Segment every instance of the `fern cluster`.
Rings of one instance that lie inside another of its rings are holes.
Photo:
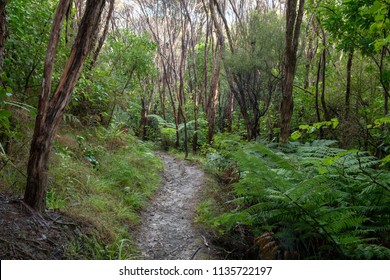
[[[332,147],[334,141],[316,141],[305,144],[290,144],[284,147],[268,147],[259,143],[245,143],[230,139],[220,139],[219,144],[223,149],[216,149],[215,153],[209,155],[209,165],[225,167],[229,163],[236,163],[241,179],[233,185],[234,199],[228,202],[230,211],[214,219],[213,223],[221,231],[226,233],[234,231],[238,227],[248,228],[255,241],[247,246],[258,246],[260,257],[273,258],[304,258],[327,259],[331,258],[354,259],[390,259],[389,243],[390,221],[390,175],[388,170],[380,169],[376,158],[357,150],[344,150]]]

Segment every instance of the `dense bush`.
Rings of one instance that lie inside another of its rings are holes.
[[[225,203],[230,205],[225,213],[208,221],[223,235],[242,234],[243,227],[247,235],[251,236],[249,247],[256,246],[259,257],[277,259],[304,258],[327,259],[331,258],[354,259],[388,259],[390,255],[389,243],[390,217],[390,185],[390,175],[387,169],[379,167],[380,161],[364,152],[356,150],[345,150],[331,147],[336,142],[326,140],[303,144],[294,143],[283,147],[268,147],[259,143],[240,143],[237,139],[221,138],[217,146],[223,149],[217,149],[208,156],[208,163],[221,178],[233,165],[240,176],[239,181],[232,185],[232,192],[235,198]]]

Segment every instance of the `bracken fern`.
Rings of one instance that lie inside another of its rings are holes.
[[[345,150],[333,147],[334,141],[316,141],[305,144],[292,144],[288,147],[268,147],[259,143],[247,143],[221,138],[215,147],[232,148],[229,152],[214,152],[209,158],[216,171],[219,162],[226,169],[226,163],[237,163],[241,179],[233,185],[234,199],[228,202],[230,211],[214,219],[214,224],[222,232],[229,233],[237,227],[246,227],[254,238],[254,243],[247,246],[259,245],[259,256],[270,256],[273,251],[275,258],[307,258],[386,259],[390,258],[389,242],[390,214],[389,188],[390,176],[388,171],[379,167],[380,161],[367,153],[356,150]],[[273,243],[267,247],[266,240]],[[268,248],[264,255],[264,248]]]

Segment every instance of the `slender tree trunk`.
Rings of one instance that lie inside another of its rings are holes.
[[[194,128],[193,141],[193,145],[192,149],[194,154],[197,152],[198,146],[198,135],[199,131],[198,122],[198,112],[199,108],[198,101],[198,96],[195,89],[194,98]]]
[[[187,21],[183,24],[182,29],[181,51],[180,63],[179,76],[179,94],[178,98],[179,104],[179,113],[181,116],[183,120],[184,126],[184,140],[185,158],[188,158],[188,140],[187,121],[184,110],[183,109],[185,103],[184,102],[184,90],[185,80],[184,80],[186,56],[188,45],[186,38],[187,25]]]
[[[384,61],[386,57],[387,52],[388,52],[386,47],[384,45],[381,50],[381,57],[379,65],[379,69],[380,73],[379,72],[380,78],[380,82],[383,88],[384,104],[384,114],[385,116],[388,115],[389,111],[389,100],[390,92],[389,94],[390,87],[390,83],[388,78],[387,80],[384,76]]]
[[[227,132],[232,133],[233,120],[234,106],[234,95],[231,91],[230,93],[229,100],[229,106],[228,110],[229,110],[228,114],[227,125]]]
[[[141,99],[141,116],[139,130],[140,135],[142,140],[144,141],[146,138],[146,132],[147,116],[147,112],[146,101],[144,96],[142,96]]]
[[[285,47],[284,74],[282,86],[282,100],[280,108],[281,126],[279,138],[279,141],[283,143],[287,143],[289,138],[291,122],[294,107],[293,102],[293,84],[295,75],[297,56],[298,43],[300,31],[304,10],[304,6],[305,0],[294,0],[287,0],[286,5],[286,26]],[[298,5],[298,12],[297,9],[297,3]]]
[[[93,45],[93,39],[98,28],[102,12],[105,4],[105,0],[88,0],[84,14],[80,24],[78,32],[68,60],[54,94],[50,98],[53,68],[55,55],[61,33],[61,28],[65,15],[71,0],[61,0],[57,9],[51,31],[50,39],[45,63],[41,95],[39,99],[38,112],[30,152],[27,173],[27,182],[24,201],[35,210],[44,211],[46,207],[45,199],[48,180],[48,166],[50,154],[58,127],[82,68],[84,62]]]
[[[213,61],[213,69],[211,77],[210,86],[210,91],[208,101],[208,109],[206,113],[208,122],[208,143],[211,144],[215,132],[216,122],[216,116],[218,101],[220,82],[219,82],[221,67],[221,54],[222,42],[218,39]]]
[[[160,99],[162,114],[164,120],[166,120],[166,114],[165,99],[166,83],[164,75],[166,74],[163,74],[162,81],[162,89],[160,91]]]
[[[268,137],[268,141],[271,142],[272,142],[274,138],[274,134],[273,123],[271,117],[270,111],[268,111],[267,122],[269,130]]]
[[[316,112],[317,122],[321,122],[321,117],[319,105],[319,83],[320,83],[322,68],[323,64],[322,62],[323,58],[322,55],[319,59],[318,64],[316,79],[315,90],[315,108]],[[319,129],[319,139],[322,139],[323,137],[323,130],[321,126]]]
[[[353,51],[348,52],[348,57],[346,69],[346,81],[345,102],[345,113],[342,125],[343,125],[343,134],[341,138],[340,145],[343,148],[349,148],[352,140],[351,135],[350,110],[351,88],[351,80],[353,56]]]
[[[208,70],[209,50],[209,43],[210,25],[207,12],[205,9],[207,17],[206,33],[206,36],[204,50],[204,54],[203,73],[203,83],[202,94],[199,96],[203,99],[199,101],[203,106],[203,111],[206,112],[206,103],[207,97],[206,99],[207,94],[208,82]]]
[[[213,0],[218,12],[221,17],[224,24],[225,30],[226,35],[228,40],[228,44],[231,52],[234,53],[233,42],[231,36],[231,34],[227,20],[225,16],[225,11],[222,10],[217,0]],[[221,33],[221,29],[219,28],[220,31],[217,31]],[[213,14],[213,9],[211,9],[211,10]]]
[[[164,62],[162,62],[163,64],[164,77],[166,78],[166,84],[168,88],[168,91],[172,107],[174,119],[175,119],[176,138],[175,145],[176,148],[179,148],[180,144],[179,124],[178,116],[174,100],[172,89],[170,83],[168,79],[166,66],[165,66]]]
[[[315,24],[314,15],[312,15],[309,21],[309,23],[306,34],[306,37],[308,37],[308,44],[306,48],[306,61],[305,66],[304,85],[304,89],[306,89],[311,85],[310,78],[310,71],[312,66],[312,62],[315,54],[316,52],[316,48],[314,48],[313,44],[315,32]]]
[[[350,51],[348,54],[348,58],[346,72],[346,85],[345,104],[345,121],[348,122],[350,115],[350,105],[351,85],[351,77],[352,71],[351,73],[352,67],[353,55],[353,51]]]
[[[94,50],[91,64],[91,68],[92,68],[96,65],[98,57],[100,53],[108,33],[110,23],[113,13],[115,5],[115,0],[109,0],[110,2],[109,10],[107,14],[107,18],[106,19],[105,24],[102,35],[99,39],[98,44],[95,50]]]
[[[321,85],[322,83],[321,90],[321,103],[324,114],[324,117],[326,121],[330,121],[330,117],[328,109],[326,102],[325,96],[326,80],[326,50],[325,48],[322,52],[322,65],[321,70],[322,68],[321,79]]]
[[[194,23],[189,12],[188,8],[185,3],[186,1],[182,0],[181,3],[185,11],[187,20],[188,20],[190,27],[190,43],[192,55],[192,69],[189,70],[190,82],[192,79],[192,86],[190,90],[193,92],[193,97],[194,107],[193,111],[194,115],[194,127],[193,142],[192,149],[194,154],[196,153],[198,146],[198,105],[199,107],[198,100],[198,85],[197,72],[196,53],[195,49],[196,43],[196,35]],[[193,73],[193,77],[191,77],[191,70]],[[186,127],[186,122],[185,125]]]
[[[320,57],[318,63],[316,78],[315,91],[315,108],[317,120],[317,122],[321,122],[321,119],[319,105],[319,85],[321,73],[322,57]]]
[[[194,154],[197,152],[198,146],[198,121],[199,101],[198,87],[197,70],[196,58],[195,45],[195,40],[193,39],[192,38],[191,42],[193,61],[193,81],[194,85],[193,89],[193,93],[194,111],[193,109],[194,115],[194,128],[193,141],[193,145],[192,149]],[[193,37],[194,33],[192,30],[192,35]]]
[[[235,81],[230,81],[230,83],[235,83],[239,89],[237,91],[234,86],[230,85],[231,90],[232,89],[235,99],[238,103],[241,115],[244,121],[247,132],[247,140],[249,141],[253,139],[252,136],[251,122],[251,118],[248,113],[247,108],[245,101],[245,97],[240,93],[242,93],[242,89],[240,88],[240,84],[235,75],[231,79]]]
[[[206,113],[208,122],[208,135],[207,139],[209,144],[211,144],[215,132],[216,122],[216,114],[217,110],[218,100],[220,81],[219,82],[220,76],[222,55],[223,41],[223,35],[221,27],[216,17],[215,10],[214,11],[215,0],[210,0],[209,5],[210,12],[212,20],[217,31],[217,40],[213,57],[213,65],[212,74],[210,80],[210,90],[209,97],[207,101],[207,109]]]

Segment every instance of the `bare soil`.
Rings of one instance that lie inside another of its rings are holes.
[[[165,165],[163,176],[164,181],[150,203],[150,204],[142,214],[142,222],[135,235],[137,243],[142,255],[142,259],[172,260],[173,259],[181,260],[198,259],[216,259],[217,253],[215,249],[210,246],[205,233],[201,229],[194,225],[196,207],[199,201],[200,192],[204,184],[205,174],[196,164],[185,160],[180,160],[170,155],[162,152],[158,153]]]

